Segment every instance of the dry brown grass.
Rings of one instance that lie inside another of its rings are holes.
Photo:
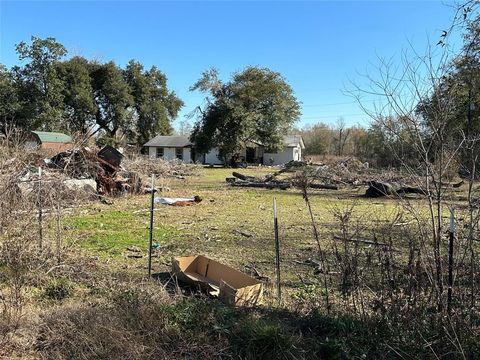
[[[428,257],[418,256],[421,222],[413,223],[396,199],[368,200],[349,190],[335,192],[317,191],[309,194],[314,219],[326,260],[320,269],[310,266],[305,260],[319,260],[316,243],[311,232],[312,223],[301,193],[294,189],[286,191],[230,188],[223,183],[230,170],[192,168],[201,175],[178,180],[175,170],[160,168],[169,175],[160,178],[158,183],[173,188],[168,197],[199,195],[205,200],[196,206],[181,208],[159,206],[155,214],[155,239],[160,245],[159,256],[154,259],[154,272],[168,271],[171,256],[201,253],[214,257],[242,271],[247,263],[272,279],[274,275],[273,240],[271,222],[271,201],[274,195],[279,205],[280,230],[282,249],[282,283],[285,299],[279,308],[272,297],[267,298],[267,306],[253,309],[235,309],[199,294],[181,294],[178,289],[172,293],[160,283],[145,279],[146,258],[133,259],[122,257],[126,244],[137,244],[144,252],[148,231],[148,196],[127,196],[115,199],[113,205],[90,203],[68,215],[54,207],[66,194],[56,185],[42,195],[46,210],[41,251],[39,245],[38,204],[35,199],[35,187],[28,198],[16,190],[17,175],[12,177],[7,167],[20,170],[31,158],[22,158],[20,164],[0,167],[0,173],[7,174],[0,181],[1,228],[0,233],[0,288],[2,308],[0,312],[0,336],[2,355],[8,358],[27,357],[54,359],[152,359],[207,358],[272,359],[333,358],[398,358],[398,353],[410,356],[455,358],[464,353],[470,359],[478,350],[478,310],[470,310],[459,303],[455,315],[447,319],[437,316],[429,298]],[[353,240],[360,237],[372,239],[387,246],[366,245]],[[253,176],[272,171],[265,167],[245,170]],[[411,205],[422,209],[424,199],[412,198]],[[469,293],[458,291],[458,302]],[[459,263],[459,280],[465,270]],[[249,237],[239,234],[238,229],[253,235]],[[332,234],[340,234],[340,240],[332,240]],[[84,200],[73,199],[77,207]]]

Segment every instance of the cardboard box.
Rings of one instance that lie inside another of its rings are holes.
[[[212,295],[217,296],[226,303],[241,306],[258,304],[261,300],[263,292],[263,287],[260,281],[252,277],[225,265],[201,255],[196,256],[182,257],[176,257],[172,259],[172,266],[173,272],[179,280],[189,284],[198,285],[207,291]]]

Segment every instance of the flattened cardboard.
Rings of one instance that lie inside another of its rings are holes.
[[[179,280],[189,284],[198,285],[207,291],[212,295],[217,296],[223,301],[229,304],[240,306],[258,304],[261,300],[263,292],[263,287],[261,282],[252,277],[214,260],[201,255],[196,256],[182,257],[176,257],[172,259],[172,270]]]

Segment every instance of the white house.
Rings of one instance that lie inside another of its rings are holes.
[[[223,164],[223,160],[219,157],[217,148],[214,148],[205,154],[196,156],[194,146],[186,136],[161,136],[159,135],[147,142],[144,146],[148,151],[150,158],[161,158],[167,160],[178,159],[190,164],[198,160],[206,164],[215,165],[219,165]],[[257,142],[252,141],[245,144],[235,156],[238,160],[243,162],[270,165],[280,165],[293,160],[302,160],[302,150],[306,148],[301,135],[285,135],[283,141],[283,150],[276,153],[266,153],[263,145]]]
[[[280,165],[293,160],[302,160],[302,152],[305,148],[302,136],[300,135],[285,135],[283,141],[283,150],[275,153],[266,153],[263,145],[255,142],[249,142],[239,151],[238,156],[239,160],[249,163],[258,163],[266,165]],[[207,164],[216,165],[223,164],[223,160],[218,157],[218,148],[214,148],[204,155],[204,163]]]
[[[281,165],[293,160],[298,161],[302,159],[302,152],[305,148],[302,136],[300,135],[285,135],[284,138],[283,150],[279,152],[275,153],[263,153],[263,164],[268,165]]]
[[[177,159],[189,164],[194,161],[194,154],[192,144],[188,138],[184,136],[164,136],[158,135],[143,145],[144,147],[148,149],[149,158],[161,158],[167,160]]]
[[[248,163],[262,163],[264,152],[264,146],[257,142],[250,141],[245,144],[238,152],[236,155],[240,161],[244,161]],[[204,155],[203,163],[213,165],[223,165],[223,160],[219,156],[218,148],[214,148]]]

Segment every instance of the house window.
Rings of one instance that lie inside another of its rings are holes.
[[[183,160],[183,148],[176,148],[175,151],[176,158],[180,160]]]
[[[159,158],[163,158],[164,154],[164,148],[160,147],[157,147],[156,150],[156,157]]]

